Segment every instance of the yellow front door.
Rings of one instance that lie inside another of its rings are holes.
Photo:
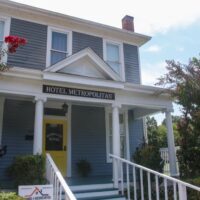
[[[67,151],[66,147],[67,141],[67,122],[66,120],[48,119],[44,119],[43,134],[43,153],[49,153],[54,161],[58,168],[61,172],[63,176],[66,176],[67,166]]]

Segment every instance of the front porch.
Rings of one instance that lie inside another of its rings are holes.
[[[101,103],[95,103],[68,101],[68,111],[64,114],[62,105],[67,102],[59,99],[48,99],[50,100],[36,98],[34,104],[31,98],[26,98],[10,96],[1,97],[1,107],[2,113],[1,120],[2,124],[0,137],[2,146],[6,145],[8,150],[6,155],[0,158],[1,165],[0,166],[1,180],[6,179],[5,172],[6,168],[10,165],[15,156],[20,155],[43,153],[48,152],[51,154],[51,150],[45,149],[47,146],[44,131],[44,120],[64,120],[67,125],[67,134],[60,150],[66,152],[64,155],[66,163],[63,173],[65,176],[74,178],[79,176],[77,169],[77,162],[81,160],[86,160],[90,163],[92,170],[89,176],[92,177],[103,176],[112,177],[112,164],[108,154],[113,152],[129,160],[130,160],[136,148],[144,141],[145,134],[145,128],[143,118],[146,114],[150,114],[161,110],[159,107],[158,109],[133,105],[120,105]],[[167,111],[168,122],[168,128],[170,125],[170,116]],[[169,151],[173,152],[173,148]]]
[[[14,157],[18,155],[50,153],[65,177],[78,177],[77,164],[80,160],[87,160],[90,164],[92,169],[89,176],[112,176],[113,167],[109,154],[111,153],[117,156],[130,160],[136,148],[145,141],[146,135],[145,124],[143,118],[147,115],[159,112],[165,112],[167,125],[169,150],[170,169],[171,175],[176,176],[177,175],[173,133],[171,115],[172,107],[172,103],[167,94],[163,93],[162,89],[107,79],[72,75],[73,74],[46,71],[28,70],[17,68],[12,68],[9,72],[5,72],[1,77],[0,100],[0,146],[7,146],[7,154],[0,158],[0,175],[1,179],[6,179],[5,170],[11,163]],[[114,169],[114,176],[113,180],[116,186],[118,180],[117,167],[116,163],[113,163]],[[79,82],[69,82],[75,80]],[[21,74],[23,70],[23,79]]]

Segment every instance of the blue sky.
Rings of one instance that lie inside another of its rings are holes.
[[[165,73],[165,59],[173,59],[187,64],[189,58],[200,55],[200,38],[199,40],[200,33],[200,0],[194,0],[187,1],[179,0],[153,0],[149,1],[145,0],[125,0],[121,1],[111,0],[103,0],[99,1],[91,0],[58,0],[54,1],[46,0],[14,0],[14,1],[58,12],[77,17],[121,28],[121,19],[127,14],[134,16],[136,32],[152,36],[152,40],[142,47],[140,51],[140,58],[143,84],[149,85],[153,85],[158,77]],[[159,123],[163,120],[163,115],[157,115],[157,119]],[[180,114],[178,106],[174,106],[175,112],[174,114]]]
[[[150,42],[149,42],[141,48],[140,56],[141,58],[142,74],[143,84],[153,85],[157,82],[157,78],[166,73],[165,67],[166,65],[165,60],[174,60],[186,64],[188,63],[189,58],[198,57],[200,53],[200,38],[199,40],[200,32],[200,21],[198,21],[189,25],[185,27],[171,29],[164,33],[156,33]],[[173,115],[181,115],[180,107],[174,104],[174,111]],[[158,123],[161,123],[164,117],[163,113],[153,116],[157,119]]]
[[[173,59],[181,62],[187,64],[189,59],[195,56],[199,56],[200,50],[200,38],[199,40],[200,32],[200,21],[198,21],[189,25],[185,27],[177,28],[173,28],[164,33],[156,33],[152,38],[150,42],[149,42],[140,49],[140,55],[142,68],[143,82],[145,84],[153,84],[156,82],[156,78],[162,74],[166,72],[165,69],[165,60],[171,60]]]

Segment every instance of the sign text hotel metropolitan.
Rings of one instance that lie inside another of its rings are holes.
[[[114,100],[115,98],[115,94],[113,93],[98,91],[88,90],[73,88],[61,87],[59,86],[43,85],[43,93],[48,93],[52,94],[65,95],[75,96],[82,97],[94,98],[101,99],[110,100]]]

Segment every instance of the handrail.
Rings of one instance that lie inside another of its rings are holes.
[[[76,198],[70,189],[63,177],[61,173],[55,164],[53,160],[50,155],[50,154],[47,153],[46,156],[46,176],[48,181],[52,184],[53,184],[54,190],[54,199],[57,200],[62,199],[63,191],[66,200],[76,200]]]
[[[140,168],[144,170],[157,175],[161,177],[165,178],[169,180],[174,181],[181,184],[196,190],[200,191],[200,187],[196,186],[193,185],[188,183],[172,177],[158,172],[145,167],[134,163],[127,160],[114,155],[110,154],[110,157],[112,157],[122,161],[129,164],[130,165],[134,166],[138,168]]]
[[[122,180],[124,175],[123,164],[125,164],[127,168],[126,172],[128,182],[129,181],[129,167],[131,166],[133,169],[133,177],[134,185],[138,185],[134,182],[136,182],[136,179],[135,174],[137,167],[140,171],[140,182],[143,182],[142,178],[143,180],[143,171],[147,171],[146,172],[148,175],[148,188],[151,188],[151,183],[150,178],[151,180],[150,174],[153,174],[155,177],[156,183],[157,185],[156,192],[159,192],[158,185],[158,177],[163,178],[164,182],[165,191],[166,193],[165,195],[167,196],[167,181],[172,181],[174,188],[174,192],[176,193],[176,188],[178,185],[179,193],[179,199],[187,199],[187,196],[186,187],[197,191],[200,192],[200,187],[198,187],[189,183],[187,183],[178,179],[174,178],[164,174],[158,172],[143,166],[137,164],[127,160],[111,154],[108,155],[112,158],[113,158],[113,160],[117,161],[118,165],[118,170],[120,173],[120,167],[121,169],[121,178]],[[128,187],[130,187],[130,184],[131,183],[127,182]],[[143,187],[145,186],[141,185],[141,188],[144,189]],[[130,192],[130,188],[126,189]],[[151,197],[151,193],[149,190],[149,194]],[[175,195],[173,196],[177,196],[177,194],[173,194]],[[122,181],[122,186],[123,184],[123,179]],[[148,198],[151,199],[151,198],[152,197]]]

